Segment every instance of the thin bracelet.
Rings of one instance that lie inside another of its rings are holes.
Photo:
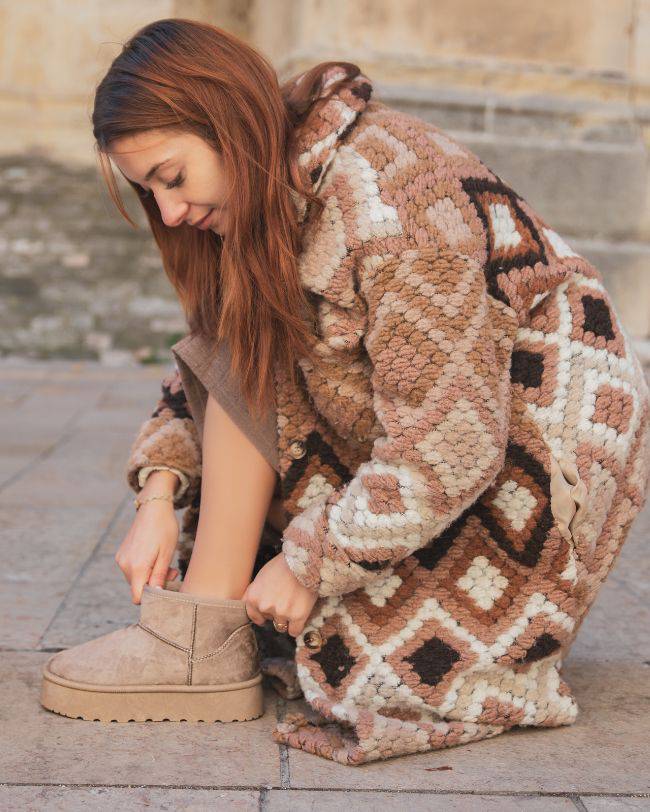
[[[172,502],[174,502],[174,497],[167,495],[153,495],[141,500],[137,496],[133,501],[137,512],[141,505],[149,501],[156,499],[160,499]]]

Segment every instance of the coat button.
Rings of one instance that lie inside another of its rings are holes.
[[[296,440],[290,444],[289,449],[289,453],[294,459],[298,459],[304,457],[306,453],[306,446],[303,440]]]
[[[316,650],[320,648],[322,644],[322,640],[321,636],[319,632],[314,630],[309,630],[304,635],[304,643],[306,647],[312,650]]]

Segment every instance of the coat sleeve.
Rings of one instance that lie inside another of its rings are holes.
[[[187,403],[178,368],[176,368],[164,377],[161,384],[161,396],[151,416],[140,426],[130,451],[125,474],[128,486],[137,494],[144,485],[144,480],[151,470],[160,467],[178,470],[184,475],[175,493],[174,506],[180,508],[188,506],[200,490],[201,480],[201,448],[197,430]]]
[[[371,379],[374,409],[384,431],[373,443],[370,458],[359,466],[351,480],[292,519],[283,533],[283,551],[296,578],[323,597],[348,593],[390,573],[390,568],[408,555],[434,541],[493,482],[504,463],[510,416],[510,364],[517,325],[516,311],[488,293],[484,270],[474,259],[445,247],[423,246],[365,263],[360,271],[360,292],[367,305],[367,326],[363,340],[372,365]]]

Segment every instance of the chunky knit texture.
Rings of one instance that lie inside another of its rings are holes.
[[[277,726],[276,740],[350,765],[492,737],[514,726],[571,725],[579,708],[561,673],[562,661],[647,496],[650,396],[641,367],[597,269],[574,251],[531,207],[468,149],[431,124],[372,100],[372,82],[362,74],[313,111],[302,135],[301,165],[326,205],[321,217],[296,199],[304,231],[299,273],[318,316],[317,362],[301,361],[297,387],[280,367],[275,370],[281,496],[290,521],[283,535],[283,550],[296,577],[321,596],[295,648],[296,677],[316,717],[293,716]],[[139,468],[165,463],[184,471],[191,481],[178,506],[187,505],[181,554],[188,558],[198,513],[200,447],[176,371],[163,382],[163,398],[136,438],[126,473],[135,491]],[[315,650],[304,645],[308,633],[322,642]]]

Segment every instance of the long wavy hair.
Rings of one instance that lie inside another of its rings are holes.
[[[231,372],[237,376],[251,413],[260,416],[274,401],[273,367],[276,360],[285,365],[294,384],[298,358],[314,359],[315,325],[313,306],[299,279],[298,268],[302,228],[298,218],[295,195],[322,212],[322,200],[311,192],[311,181],[298,165],[298,137],[301,127],[315,104],[322,104],[348,80],[360,74],[359,66],[348,62],[325,61],[279,85],[275,69],[260,53],[237,37],[212,24],[179,18],[160,19],[141,28],[127,41],[96,88],[92,121],[98,161],[110,195],[122,216],[136,229],[125,208],[109,158],[115,140],[151,129],[195,133],[220,153],[228,177],[238,178],[229,198],[229,226],[224,238],[209,229],[204,231],[184,223],[174,227],[165,226],[155,199],[138,184],[128,180],[143,207],[162,258],[163,268],[178,296],[191,332],[206,339],[212,356],[220,343],[226,337],[231,350]],[[332,66],[339,66],[345,74],[323,94],[323,76]]]

